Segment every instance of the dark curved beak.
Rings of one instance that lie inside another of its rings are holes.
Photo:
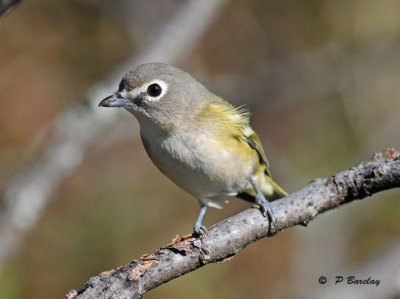
[[[130,100],[122,98],[119,94],[116,93],[105,98],[100,102],[98,106],[107,107],[123,107],[130,103]]]

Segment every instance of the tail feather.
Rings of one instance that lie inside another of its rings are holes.
[[[261,180],[256,177],[256,181],[257,185],[268,201],[273,201],[280,198],[285,197],[289,194],[281,187],[268,175],[263,175]],[[253,188],[251,188],[243,190],[243,192],[237,194],[237,197],[250,202],[254,202],[255,198],[255,192]]]
[[[266,179],[268,183],[272,185],[273,189],[273,191],[272,195],[264,194],[267,198],[270,197],[271,199],[269,200],[273,200],[288,196],[288,193],[281,187],[269,176],[265,176]]]

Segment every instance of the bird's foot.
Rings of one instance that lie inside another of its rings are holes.
[[[274,211],[272,206],[270,202],[266,199],[262,193],[258,193],[256,196],[256,204],[259,208],[260,209],[263,216],[268,218],[269,222],[271,223],[275,223],[276,221],[276,219]]]
[[[208,233],[208,231],[206,227],[200,224],[200,225],[195,224],[194,228],[193,226],[193,231],[192,236],[195,237],[203,237],[207,235]]]
[[[202,225],[202,220],[207,208],[207,206],[203,203],[200,200],[200,210],[199,212],[193,228],[193,232],[192,236],[197,237],[207,236],[208,231],[206,227]]]

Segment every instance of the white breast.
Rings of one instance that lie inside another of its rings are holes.
[[[147,152],[154,163],[162,172],[183,189],[209,205],[219,207],[218,203],[214,202],[219,196],[226,195],[234,196],[246,186],[249,177],[254,169],[254,165],[241,161],[240,157],[236,156],[232,149],[223,149],[215,147],[210,136],[206,132],[202,133],[189,134],[183,131],[175,134],[169,134],[153,126],[148,126],[144,129],[142,125],[141,132],[142,140]]]

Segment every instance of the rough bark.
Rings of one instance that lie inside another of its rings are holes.
[[[362,199],[380,191],[400,187],[400,154],[393,149],[389,149],[374,155],[371,160],[363,162],[358,165],[326,178],[315,179],[300,190],[272,203],[276,213],[277,223],[271,228],[258,209],[248,209],[213,226],[209,230],[207,237],[199,238],[188,237],[184,238],[177,238],[170,244],[151,254],[147,254],[118,269],[104,272],[88,281],[84,289],[78,292],[71,289],[66,298],[84,299],[93,298],[140,298],[143,294],[156,287],[171,280],[208,264],[227,260],[251,243],[265,237],[270,237],[283,230],[298,225],[306,225],[318,215],[358,199]]]

